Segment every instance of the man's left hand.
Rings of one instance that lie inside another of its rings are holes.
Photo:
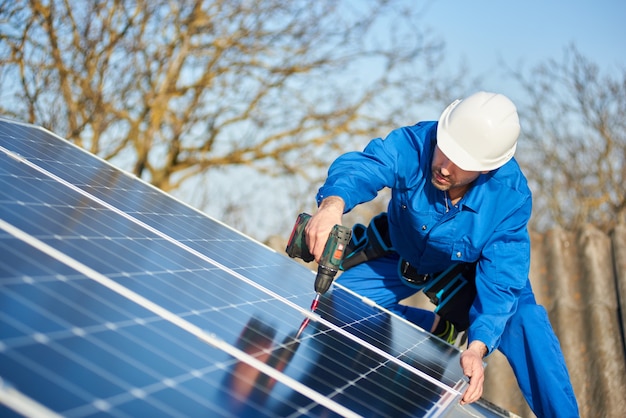
[[[483,395],[484,371],[483,358],[487,351],[486,345],[479,341],[473,341],[461,355],[460,362],[464,375],[469,378],[469,385],[461,401],[461,404],[468,404],[476,401]]]

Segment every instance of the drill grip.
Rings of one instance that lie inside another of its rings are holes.
[[[351,238],[352,233],[352,229],[341,225],[335,225],[331,230],[319,263],[317,275],[315,281],[315,291],[320,294],[324,294],[330,287],[335,276],[340,268],[346,248]],[[306,244],[305,229],[307,224],[312,217],[305,213],[301,213],[298,217],[293,229],[286,248],[287,254],[293,258],[300,258],[307,262],[313,261],[314,257],[310,252]]]
[[[335,225],[331,231],[323,252],[319,265],[315,283],[315,291],[320,294],[324,294],[330,287],[334,278],[339,270],[347,246],[351,238],[352,230],[341,225]]]
[[[336,225],[332,228],[327,241],[319,264],[331,270],[339,270],[341,262],[342,262],[345,250],[351,238],[351,229],[340,225]]]

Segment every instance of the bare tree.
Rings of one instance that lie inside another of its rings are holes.
[[[0,114],[41,125],[106,159],[110,160],[166,191],[175,190],[188,180],[223,166],[249,166],[269,175],[305,174],[314,167],[325,167],[350,138],[371,135],[401,120],[406,123],[417,119],[406,115],[409,107],[440,98],[458,79],[442,80],[438,67],[442,61],[443,45],[418,28],[417,8],[402,6],[407,2],[382,0],[363,2],[325,0],[312,2],[307,0],[93,0],[8,0],[0,5]]]
[[[556,224],[570,230],[584,223],[592,223],[606,230],[626,221],[626,121],[626,70],[622,69],[615,75],[602,75],[597,65],[585,58],[575,47],[567,48],[562,61],[551,59],[525,73],[520,71],[515,74],[529,97],[529,103],[522,107],[524,126],[526,149],[519,154],[523,164],[532,169],[527,171],[535,196],[533,223],[534,229],[541,230]]]

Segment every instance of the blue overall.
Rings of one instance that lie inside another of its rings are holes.
[[[318,203],[328,196],[339,196],[344,200],[346,213],[357,205],[372,200],[382,188],[391,188],[392,195],[388,208],[389,235],[395,253],[354,267],[343,273],[338,280],[346,286],[429,331],[433,323],[434,313],[401,305],[400,301],[419,290],[404,283],[398,273],[398,253],[421,274],[440,272],[458,262],[476,262],[476,297],[470,310],[469,344],[475,340],[483,342],[490,352],[498,348],[509,360],[521,390],[534,413],[539,417],[578,417],[577,404],[559,343],[553,331],[544,308],[536,304],[528,276],[530,260],[530,242],[527,227],[533,201],[525,178],[514,158],[499,169],[479,176],[457,205],[446,204],[446,195],[431,184],[431,162],[436,140],[436,122],[422,122],[415,125],[394,130],[384,139],[378,138],[371,141],[363,152],[350,152],[341,156],[331,165],[326,181],[317,194]]]

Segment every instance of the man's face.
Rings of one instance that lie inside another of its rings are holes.
[[[432,162],[432,173],[431,182],[436,188],[443,191],[465,188],[477,178],[482,172],[466,171],[458,167],[444,155],[437,145],[434,152]]]

